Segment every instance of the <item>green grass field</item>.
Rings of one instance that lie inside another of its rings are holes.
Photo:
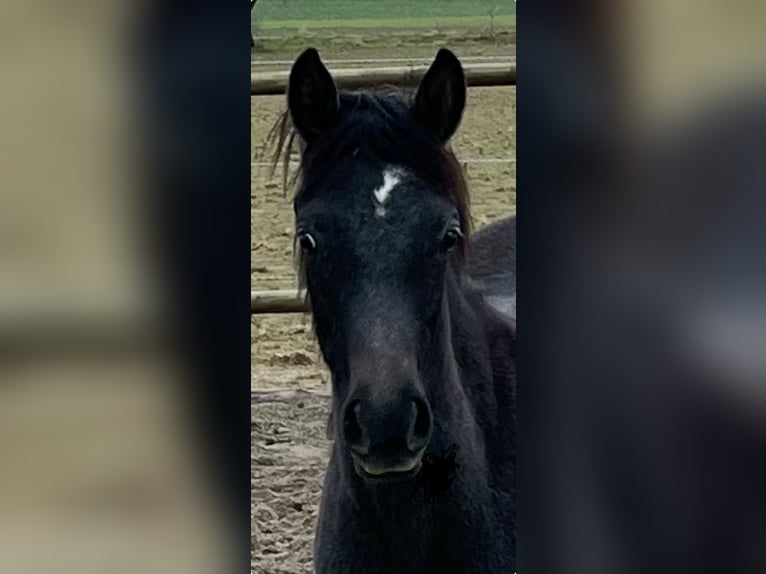
[[[512,0],[299,0],[259,0],[252,12],[251,22],[255,30],[283,30],[287,29],[314,30],[371,29],[379,28],[392,29],[429,29],[447,27],[453,28],[495,26],[515,26],[516,3]]]
[[[261,23],[258,29],[265,30],[303,29],[310,30],[337,29],[370,29],[383,28],[394,29],[398,28],[407,29],[474,27],[486,26],[490,21],[487,16],[453,16],[433,18],[422,17],[402,19],[398,18],[374,19],[361,18],[357,19],[296,20],[269,20]],[[503,15],[495,16],[493,22],[495,26],[515,26],[515,15]]]

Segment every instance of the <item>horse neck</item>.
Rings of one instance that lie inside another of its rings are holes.
[[[443,367],[450,376],[447,383],[457,385],[450,391],[462,399],[456,403],[467,408],[468,412],[454,413],[454,398],[446,408],[453,409],[449,418],[459,417],[462,427],[476,430],[473,448],[484,442],[484,435],[497,424],[502,425],[502,411],[506,410],[514,394],[512,382],[513,371],[506,346],[512,344],[510,326],[487,304],[482,295],[471,287],[459,270],[453,269],[449,275],[445,287],[443,316],[445,327],[442,348],[447,350]]]
[[[439,343],[443,349],[447,349],[445,365],[457,370],[457,382],[463,387],[470,386],[474,374],[482,374],[489,375],[491,368],[488,362],[480,360],[484,358],[489,359],[490,351],[487,334],[488,332],[486,303],[480,295],[472,291],[465,280],[462,270],[451,266],[446,277],[441,321],[444,340]]]

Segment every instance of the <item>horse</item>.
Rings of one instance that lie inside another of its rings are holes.
[[[467,272],[469,277],[474,280],[484,294],[487,302],[512,319],[515,326],[516,316],[516,221],[515,216],[505,218],[490,224],[478,231],[475,235],[472,242],[472,255],[469,259]]]
[[[511,573],[515,571],[515,424],[515,272],[498,266],[515,260],[515,219],[476,235],[481,240],[472,245],[469,197],[462,169],[448,143],[460,124],[468,93],[461,63],[451,51],[441,48],[412,95],[390,89],[354,92],[340,91],[314,48],[308,48],[295,60],[289,76],[286,109],[269,136],[275,145],[274,168],[282,157],[286,171],[295,139],[300,145],[300,165],[294,181],[295,242],[301,288],[305,286],[320,349],[333,381],[329,428],[334,440],[324,481],[314,545],[314,567],[317,574],[376,573],[424,574]],[[427,469],[434,472],[443,456],[453,464],[435,501],[419,490]],[[513,251],[487,259],[484,249]],[[514,298],[513,317],[499,303]],[[513,238],[500,233],[512,224]]]

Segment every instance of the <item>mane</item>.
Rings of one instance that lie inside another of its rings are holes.
[[[353,154],[361,153],[385,163],[403,166],[434,185],[456,207],[464,237],[459,246],[458,261],[462,265],[468,248],[471,228],[470,199],[462,168],[451,148],[441,144],[433,133],[414,118],[410,112],[412,95],[387,87],[375,91],[355,92],[341,92],[339,96],[340,104],[339,117],[335,125],[314,142],[306,147],[292,123],[288,109],[282,112],[268,134],[268,145],[274,148],[271,169],[272,177],[281,162],[284,192],[293,187],[295,199],[310,191],[327,170],[343,159]],[[305,266],[300,254],[300,249],[295,249],[300,287],[305,286]],[[299,166],[291,178],[289,175],[290,163],[296,151],[296,140],[299,145],[300,157]]]

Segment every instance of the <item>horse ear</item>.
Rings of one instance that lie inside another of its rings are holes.
[[[323,64],[316,49],[308,48],[297,58],[291,69],[288,86],[288,106],[293,123],[301,136],[306,143],[310,143],[325,132],[336,119],[339,106],[339,97],[335,82],[327,69]]]
[[[466,100],[466,86],[464,73],[460,62],[450,50],[443,48],[438,51],[434,61],[421,81],[414,100],[414,114],[437,134],[440,141],[444,144],[450,139],[457,129],[460,123]]]

